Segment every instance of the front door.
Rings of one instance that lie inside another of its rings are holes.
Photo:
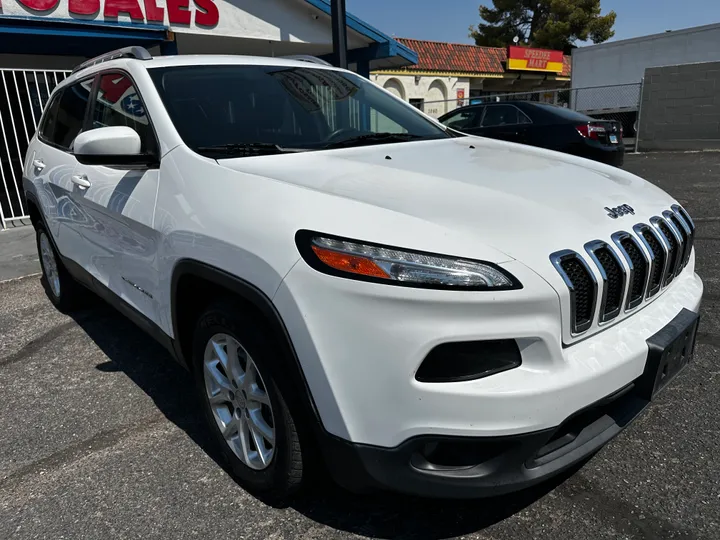
[[[152,293],[157,287],[155,276],[157,245],[157,236],[153,228],[154,208],[158,188],[159,168],[93,166],[78,164],[74,172],[87,187],[83,190],[82,205],[93,225],[83,230],[89,253],[86,269],[101,283],[151,320],[157,322],[156,303]],[[100,75],[90,116],[88,129],[110,126],[129,126],[139,134],[142,142],[141,152],[158,153],[157,141],[141,98],[129,75],[123,72],[107,72]]]

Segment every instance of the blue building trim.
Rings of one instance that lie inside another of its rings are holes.
[[[168,29],[162,25],[133,24],[50,18],[39,19],[34,17],[0,16],[0,36],[6,36],[0,39],[0,53],[11,54],[36,54],[90,57],[113,49],[131,45],[142,45],[148,47],[158,45],[163,46],[169,39]]]
[[[350,13],[347,13],[347,26],[354,31],[377,43],[378,47],[372,45],[366,49],[372,49],[367,53],[373,57],[364,57],[362,59],[371,60],[395,57],[399,57],[405,60],[410,64],[416,64],[418,61],[418,56],[416,52],[403,45],[391,37],[358,18]],[[323,12],[329,16],[331,15],[331,6],[329,0],[304,0],[309,4]],[[352,52],[367,50],[365,49],[356,49],[348,51],[348,61],[357,64],[358,60],[352,60]]]

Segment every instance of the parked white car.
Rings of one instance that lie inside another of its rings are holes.
[[[551,151],[454,133],[360,76],[319,62],[235,56],[186,56],[153,58],[143,49],[131,47],[80,65],[53,93],[24,163],[24,186],[38,240],[46,288],[51,301],[62,311],[78,306],[86,287],[106,299],[162,343],[195,377],[208,422],[239,482],[254,490],[284,497],[305,482],[311,457],[319,455],[339,483],[356,491],[379,488],[436,497],[477,497],[509,492],[544,480],[593,453],[636,417],[692,356],[703,285],[694,270],[693,221],[672,197],[644,180],[616,168]]]

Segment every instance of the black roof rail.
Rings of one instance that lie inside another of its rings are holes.
[[[332,66],[332,64],[320,58],[314,56],[308,55],[290,55],[288,56],[283,56],[284,59],[294,60],[306,62],[328,66]]]
[[[111,51],[102,55],[92,58],[80,64],[73,69],[71,73],[75,73],[88,67],[104,62],[121,58],[134,58],[140,60],[149,60],[153,58],[148,51],[144,47],[138,46],[131,46]]]

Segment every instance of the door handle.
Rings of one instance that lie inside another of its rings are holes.
[[[79,175],[74,175],[71,177],[71,181],[78,186],[83,189],[87,189],[87,188],[91,187],[91,183],[88,179],[86,175],[83,174]]]
[[[43,160],[39,159],[35,159],[32,163],[34,168],[39,170],[42,171],[45,167],[46,166]]]

